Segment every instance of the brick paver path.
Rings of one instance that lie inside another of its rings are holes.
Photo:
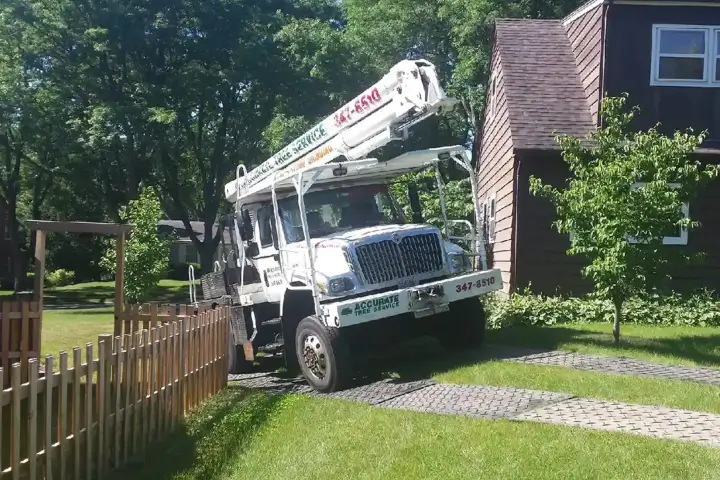
[[[576,397],[570,394],[503,387],[438,384],[432,380],[405,382],[389,379],[359,386],[329,395],[320,394],[314,391],[301,379],[283,379],[268,373],[241,375],[232,375],[228,378],[244,387],[261,389],[276,393],[300,393],[367,403],[382,408],[396,408],[433,413],[466,415],[477,418],[531,421],[635,434],[659,438],[696,442],[700,444],[720,448],[720,415]]]
[[[720,386],[720,369],[657,364],[625,357],[615,357],[594,355],[560,351],[545,351],[496,346],[492,351],[491,358],[527,364],[556,366],[582,370],[613,374],[632,375],[671,380],[689,381],[706,384]]]

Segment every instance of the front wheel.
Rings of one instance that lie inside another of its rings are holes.
[[[486,315],[482,304],[478,298],[468,298],[451,303],[449,311],[439,316],[438,322],[435,326],[437,339],[448,349],[469,349],[481,346],[484,340],[486,325]]]
[[[295,346],[297,358],[302,372],[307,381],[313,389],[323,393],[329,393],[344,389],[351,379],[351,366],[349,353],[342,339],[338,328],[325,327],[317,317],[310,316],[302,320],[296,329]]]

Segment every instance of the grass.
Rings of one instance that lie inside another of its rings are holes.
[[[45,289],[45,303],[49,305],[72,304],[100,304],[114,301],[115,282],[91,282],[53,288]],[[189,302],[188,282],[177,280],[161,280],[158,286],[148,293],[148,298],[158,301],[167,302]]]
[[[557,349],[592,354],[616,356],[621,355],[660,363],[685,365],[720,367],[720,328],[714,327],[659,326],[641,325],[621,325],[621,342],[619,346],[614,346],[610,324],[572,324],[553,327],[536,327],[524,326],[488,331],[487,343],[533,348]]]
[[[68,350],[69,362],[72,362],[72,347],[80,346],[85,359],[85,347],[88,342],[92,342],[94,346],[94,356],[97,357],[98,336],[102,334],[113,334],[114,316],[112,308],[99,308],[97,309],[58,310],[46,310],[43,314],[41,353],[44,363],[44,356],[51,353],[57,360],[60,350]]]
[[[314,479],[322,477],[344,479],[475,478],[512,479],[530,478],[557,479],[699,478],[719,479],[720,450],[689,444],[628,435],[530,423],[474,420],[469,418],[384,409],[342,401],[291,395],[275,396],[230,389],[209,400],[191,417],[177,435],[148,453],[147,458],[157,457],[163,460],[132,465],[114,477],[141,480],[207,480],[261,478],[266,479]]]
[[[114,300],[114,282],[94,282],[74,285],[47,290],[44,302],[51,307],[45,310],[43,317],[41,353],[43,357],[47,354],[57,356],[61,350],[67,350],[72,359],[72,347],[80,346],[85,359],[85,347],[88,342],[94,343],[94,355],[97,356],[97,337],[102,334],[113,333],[114,318],[112,307],[72,309],[53,309],[52,306],[66,304],[102,304]],[[147,297],[162,302],[188,302],[187,282],[172,280],[162,280],[159,286]]]

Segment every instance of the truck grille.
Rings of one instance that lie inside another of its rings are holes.
[[[356,247],[358,262],[366,284],[380,284],[411,276],[441,271],[443,267],[443,255],[438,235],[430,233],[403,237],[398,244],[388,239]]]

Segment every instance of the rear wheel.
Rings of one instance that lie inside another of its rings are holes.
[[[451,303],[449,311],[439,316],[435,336],[447,349],[465,349],[476,348],[482,345],[485,336],[486,322],[486,316],[482,303],[476,298],[470,298]]]
[[[346,387],[352,377],[351,364],[348,350],[340,335],[340,329],[325,326],[313,315],[302,320],[297,326],[295,341],[295,348],[298,362],[303,375],[312,388],[320,392],[329,393],[340,390]]]

